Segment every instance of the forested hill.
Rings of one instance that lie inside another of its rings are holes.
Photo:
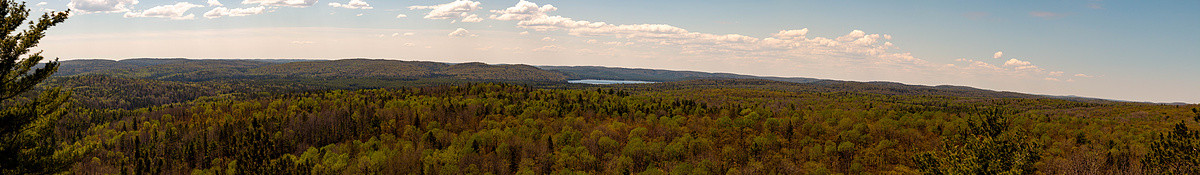
[[[105,75],[119,77],[182,81],[203,81],[236,78],[309,78],[316,77],[389,78],[410,79],[433,78],[476,80],[511,81],[558,82],[566,81],[566,77],[561,73],[548,71],[525,65],[491,65],[480,63],[472,63],[454,64],[433,62],[366,59],[350,59],[326,61],[291,60],[209,60],[185,59],[128,59],[119,61],[107,60],[73,60],[63,61],[58,76],[66,76],[86,74],[95,75]]]
[[[646,81],[663,82],[702,79],[726,78],[739,79],[758,79],[778,81],[798,83],[807,83],[821,81],[821,79],[794,77],[769,77],[744,75],[725,73],[714,73],[691,71],[680,71],[649,69],[622,68],[612,67],[588,66],[539,66],[543,69],[557,71],[565,73],[569,79],[592,79],[615,80],[625,80]]]
[[[741,88],[764,89],[797,92],[814,92],[818,93],[833,92],[843,92],[864,93],[888,95],[929,95],[963,97],[1008,98],[1046,98],[1042,96],[1010,92],[988,90],[958,86],[932,86],[910,85],[888,82],[861,82],[824,80],[808,83],[797,83],[755,79],[700,79],[671,82],[639,85],[647,89],[670,89],[674,87],[695,87],[718,88]]]
[[[777,86],[785,90],[812,92],[857,92],[896,95],[935,95],[977,97],[1019,98],[1050,98],[1084,102],[1111,103],[1113,100],[1072,96],[1053,96],[989,90],[963,86],[941,85],[935,86],[913,85],[894,82],[884,82],[880,81],[866,82],[845,81],[798,77],[778,77],[745,75],[725,73],[715,73],[692,71],[681,71],[591,66],[538,66],[543,69],[562,72],[571,80],[588,79],[645,81],[658,82],[674,82],[665,84],[653,85],[663,87],[682,85],[718,85],[725,86],[734,85],[746,87],[754,86],[759,87]]]
[[[371,59],[350,59],[321,61],[313,60],[256,60],[252,59],[206,60],[176,58],[172,59],[129,59],[117,61],[109,60],[63,60],[57,76],[98,75],[122,78],[193,82],[238,80],[255,82],[242,84],[293,87],[301,87],[292,90],[333,89],[360,89],[400,87],[404,86],[469,82],[507,82],[512,83],[563,84],[568,80],[589,79],[653,81],[666,83],[646,85],[632,85],[632,87],[645,87],[668,88],[678,86],[763,88],[799,92],[849,92],[891,95],[934,95],[964,97],[1009,98],[1052,98],[1079,101],[1107,103],[1107,100],[1073,97],[1047,96],[989,90],[959,86],[932,86],[912,85],[890,82],[861,82],[800,78],[766,77],[721,73],[584,66],[543,66],[537,67],[526,65],[491,65],[477,62],[456,64],[436,62]],[[210,87],[221,83],[208,82]]]

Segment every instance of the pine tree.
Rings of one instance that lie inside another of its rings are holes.
[[[66,167],[68,161],[56,155],[58,142],[50,132],[51,126],[62,113],[70,94],[56,88],[48,90],[35,97],[19,96],[34,88],[36,84],[47,78],[57,70],[58,62],[52,61],[38,67],[43,58],[40,51],[31,53],[30,48],[36,47],[40,39],[45,36],[45,30],[64,21],[68,16],[69,11],[44,13],[37,21],[24,22],[29,16],[29,10],[24,3],[18,3],[11,0],[2,0],[0,4],[0,38],[0,65],[0,116],[0,156],[0,174],[44,174],[58,172]],[[28,28],[22,31],[16,30],[27,23]]]
[[[1150,151],[1142,163],[1151,174],[1195,174],[1200,173],[1200,130],[1190,130],[1184,120],[1176,124],[1172,130],[1164,135],[1161,134],[1149,144]],[[1192,109],[1195,116],[1195,121],[1200,124],[1200,110]]]
[[[1035,174],[1036,168],[1034,164],[1041,160],[1041,146],[1025,137],[1023,132],[1013,130],[1006,116],[1008,112],[998,109],[986,110],[982,115],[969,121],[967,128],[958,135],[947,138],[942,152],[928,152],[917,155],[914,161],[919,169],[927,174]]]

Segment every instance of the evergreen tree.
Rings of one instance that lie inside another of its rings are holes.
[[[1171,131],[1165,135],[1161,135],[1149,144],[1150,151],[1142,163],[1151,173],[1158,174],[1195,174],[1200,173],[1200,130],[1195,130],[1189,129],[1184,121],[1180,121]],[[1193,113],[1195,113],[1195,121],[1200,123],[1200,111],[1193,109]]]
[[[1036,170],[1034,166],[1041,158],[1041,146],[1031,141],[1021,133],[1012,131],[1004,110],[989,110],[979,117],[969,122],[967,128],[958,135],[947,138],[941,152],[930,152],[919,154],[915,159],[918,168],[928,174],[1034,174]]]
[[[34,86],[54,73],[58,66],[57,61],[49,62],[38,68],[38,64],[43,58],[40,51],[31,53],[30,48],[36,47],[48,28],[64,21],[70,11],[44,13],[38,20],[27,23],[28,28],[18,33],[17,29],[22,26],[29,15],[29,10],[24,3],[20,3],[9,0],[2,0],[0,4],[0,38],[0,74],[0,135],[0,174],[42,174],[58,172],[67,166],[67,160],[56,155],[57,141],[51,132],[51,126],[63,112],[69,93],[63,92],[56,88],[46,91],[35,97],[25,97],[20,95],[34,88]]]

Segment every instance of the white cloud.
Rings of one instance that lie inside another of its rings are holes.
[[[68,8],[82,13],[109,13],[126,12],[130,11],[129,6],[138,4],[140,2],[137,0],[73,0],[67,4]]]
[[[298,7],[302,8],[305,7],[309,7],[316,4],[317,0],[244,0],[241,4],[255,4],[269,6],[277,6],[294,7]]]
[[[1041,69],[1027,61],[1023,61],[1015,59],[1011,59],[1007,61],[1006,61],[1004,65],[1004,66],[1013,67],[1017,70],[1038,70],[1038,72],[1041,72]]]
[[[402,18],[409,17],[407,15],[403,14],[399,14],[395,17],[398,18]]]
[[[556,41],[556,39],[549,37],[545,37],[540,40],[544,41]]]
[[[194,14],[184,14],[192,8],[201,7],[205,6],[193,4],[185,2],[180,2],[173,5],[166,5],[154,7],[140,12],[128,12],[124,14],[124,17],[129,18],[141,17],[145,17],[168,18],[174,20],[186,20],[195,18]]]
[[[224,5],[217,0],[208,0],[207,3],[210,6],[222,6]]]
[[[515,5],[515,6],[507,8],[503,10],[494,10],[490,11],[498,14],[493,15],[489,18],[500,20],[512,21],[513,20],[529,20],[546,16],[548,12],[557,10],[557,8],[551,5],[546,5],[539,7],[534,3],[522,0]]]
[[[478,35],[472,34],[467,30],[462,28],[457,28],[456,30],[448,34],[448,36],[453,38],[458,37],[473,37]]]
[[[1066,72],[1058,71],[1052,71],[1047,73],[1049,74],[1047,75],[1054,76],[1061,76]]]
[[[622,38],[637,42],[678,47],[682,49],[682,53],[692,55],[707,55],[725,57],[731,59],[811,60],[824,61],[852,59],[856,60],[869,59],[865,61],[876,64],[904,64],[908,66],[925,62],[916,58],[909,53],[896,53],[891,51],[895,46],[887,41],[892,36],[880,34],[869,34],[860,30],[855,30],[848,34],[834,39],[818,37],[807,38],[808,29],[786,30],[776,33],[773,37],[759,38],[736,34],[716,34],[692,32],[685,29],[665,24],[616,24],[580,20],[549,14],[558,9],[550,5],[539,6],[532,2],[520,1],[515,6],[501,10],[493,10],[492,18],[498,20],[517,21],[517,27],[542,31],[558,30],[567,32],[571,35],[583,37],[611,37]],[[819,59],[823,57],[830,57],[838,59]]]
[[[410,6],[409,10],[431,10],[424,18],[429,19],[445,19],[460,20],[463,22],[478,22],[483,20],[475,14],[470,14],[470,12],[481,9],[480,2],[468,0],[456,0],[456,1],[444,4],[428,6]]]
[[[484,19],[477,17],[479,16],[475,14],[471,14],[464,18],[459,21],[464,22],[480,22]]]
[[[344,4],[339,3],[335,2],[327,4],[330,6],[335,7],[336,7],[352,9],[374,9],[369,4],[361,0],[350,0],[350,1]]]
[[[995,53],[993,57],[994,59],[998,59],[1003,57],[1003,52],[1001,51],[999,51]]]
[[[218,18],[226,16],[234,17],[261,14],[267,9],[263,6],[258,6],[258,7],[230,9],[225,7],[218,7],[206,12],[203,16],[210,19],[214,18]]]
[[[533,50],[531,51],[538,52],[551,52],[560,51],[562,48],[556,45],[548,45],[540,48],[531,49]]]
[[[356,16],[361,16],[365,15],[362,13],[358,13],[360,14],[356,14]]]
[[[37,6],[44,6],[48,4],[47,2],[40,2],[35,5]]]
[[[774,33],[774,37],[782,39],[793,39],[804,38],[808,32],[808,28],[803,28],[805,29],[795,30],[782,30],[775,34]]]
[[[413,43],[406,43],[404,44],[403,45],[403,46],[410,47],[415,46],[415,44]]]
[[[1023,61],[1016,59],[1010,59],[1004,63],[1004,66],[1027,66],[1031,65],[1031,63],[1027,61]]]
[[[520,32],[519,35],[527,35],[530,33],[527,31],[522,31],[524,32]]]
[[[973,70],[973,74],[987,74],[998,75],[1008,77],[1028,77],[1032,78],[1041,77],[1046,77],[1042,80],[1057,81],[1074,82],[1074,80],[1069,78],[1064,79],[1062,78],[1066,73],[1062,71],[1054,71],[1042,69],[1028,61],[1024,61],[1016,59],[1010,59],[1006,61],[1000,66],[989,64],[985,62],[963,58],[955,61],[971,63],[961,67],[956,66],[953,64],[948,64],[947,67],[956,68],[962,68],[959,70]],[[1081,75],[1080,73],[1075,76]]]
[[[838,41],[847,42],[858,40],[858,39],[866,37],[866,33],[864,31],[858,30],[853,30],[853,31],[843,36],[837,38]]]
[[[1090,78],[1094,77],[1089,75],[1088,75],[1080,73],[1081,74],[1076,74],[1073,76],[1079,77]]]
[[[393,37],[410,36],[415,35],[415,33],[408,32],[406,33],[400,33],[396,32],[398,33],[392,33],[391,36]]]

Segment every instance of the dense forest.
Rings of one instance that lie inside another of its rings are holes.
[[[221,64],[169,65],[177,61],[208,62],[204,60],[161,60],[157,63],[96,70],[51,78],[38,87],[48,90],[55,86],[71,93],[72,106],[58,119],[52,132],[62,148],[54,154],[70,158],[65,171],[76,174],[818,174],[1192,174],[1200,168],[1196,148],[1200,148],[1200,106],[1051,98],[1034,95],[946,86],[931,87],[881,83],[823,82],[798,83],[756,79],[698,79],[649,84],[593,85],[537,81],[512,81],[521,76],[541,76],[524,71],[494,72],[457,71],[468,75],[426,77],[422,74],[389,74],[361,67],[371,65],[394,66],[389,63],[435,65],[425,73],[452,75],[453,70],[490,69],[541,69],[519,65],[451,64],[357,59],[322,62],[258,63],[248,67],[239,60],[220,60]],[[241,75],[196,73],[213,70],[234,70]],[[301,66],[307,68],[291,70],[279,66]],[[37,98],[36,93],[27,93],[21,98]],[[241,76],[275,74],[280,76]],[[511,78],[480,79],[499,76]]]
[[[30,10],[22,3],[0,0],[0,33],[0,110],[0,170],[0,174],[1200,174],[1200,105],[1140,103],[1002,92],[958,86],[924,86],[885,82],[857,82],[679,71],[594,67],[567,67],[358,59],[334,60],[232,60],[150,59],[57,61],[44,58],[35,48],[47,29],[66,20],[70,12],[49,12],[26,23]],[[596,85],[567,82],[587,78],[656,81],[648,84]]]
[[[1028,154],[1030,162],[1017,162],[1004,168],[1054,174],[1122,174],[1152,172],[1160,165],[1147,163],[1156,154],[1154,143],[1177,124],[1187,131],[1197,127],[1195,106],[1172,106],[1141,104],[1099,104],[1050,99],[998,99],[939,96],[907,96],[841,92],[823,93],[804,93],[742,88],[683,88],[659,91],[641,90],[627,91],[620,88],[544,89],[515,85],[486,83],[388,89],[322,91],[293,93],[250,99],[209,99],[133,110],[115,109],[81,109],[61,119],[62,126],[81,126],[59,132],[81,156],[70,171],[76,173],[163,173],[167,174],[206,173],[360,174],[369,173],[482,174],[551,173],[788,174],[918,174],[927,163],[915,158],[924,155],[944,159],[942,164],[971,164],[947,155],[993,150],[957,147],[982,132],[1018,146],[1003,156]],[[1009,146],[989,141],[980,146]],[[991,125],[994,130],[976,131]]]

